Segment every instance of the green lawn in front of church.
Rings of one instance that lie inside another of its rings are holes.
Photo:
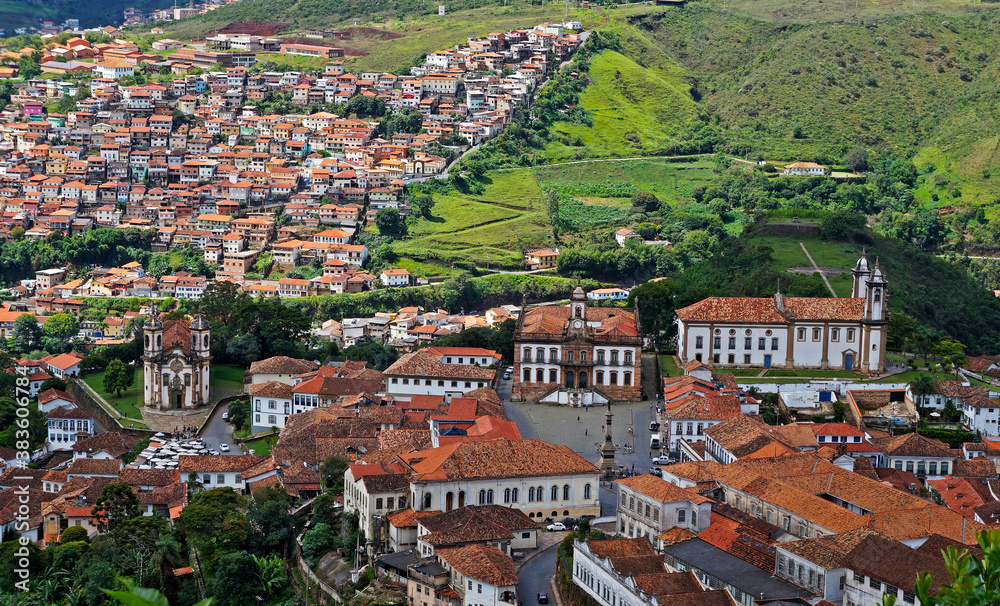
[[[114,393],[107,393],[104,389],[103,380],[104,372],[86,374],[83,378],[86,383],[106,400],[116,411],[120,410],[128,419],[142,420],[141,410],[142,406],[143,378],[143,369],[138,367],[135,371],[135,383],[127,390],[122,391],[120,397]]]

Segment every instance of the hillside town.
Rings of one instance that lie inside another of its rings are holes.
[[[513,253],[516,270],[493,271],[459,255],[417,260],[393,250],[406,244],[405,221],[432,220],[427,193],[475,170],[461,159],[540,118],[530,112],[551,84],[576,78],[589,34],[578,20],[487,34],[426,55],[402,72],[352,72],[344,47],[217,30],[197,45],[159,37],[145,50],[111,25],[91,39],[43,22],[43,49],[6,50],[0,75],[9,79],[35,60],[40,74],[16,80],[0,116],[0,561],[0,606],[407,604],[411,606],[871,606],[932,604],[954,578],[958,558],[993,559],[1000,536],[1000,357],[974,352],[945,332],[932,333],[889,305],[904,279],[894,260],[834,243],[817,264],[803,242],[824,228],[793,216],[773,229],[790,231],[811,265],[787,269],[814,282],[781,276],[763,296],[730,296],[712,275],[692,270],[740,223],[721,190],[688,189],[714,217],[703,222],[641,190],[617,196],[613,183],[504,191],[502,205],[548,217],[542,234]],[[619,199],[621,220],[600,233],[561,231],[560,204],[579,202],[578,215],[600,214],[592,199]],[[223,2],[125,13],[127,27],[204,14]],[[798,178],[796,197],[831,174],[823,164],[798,161],[763,179]],[[727,157],[675,156],[688,172],[721,174]],[[322,70],[271,70],[274,54],[319,60]],[[519,230],[509,225],[471,210],[473,228]],[[634,269],[641,253],[660,272],[648,280]],[[315,39],[348,40],[347,29],[321,31]],[[784,217],[759,208],[753,222]],[[465,246],[488,248],[473,232]]]

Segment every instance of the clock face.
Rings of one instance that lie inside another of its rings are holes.
[[[575,320],[573,324],[574,328],[579,329],[583,326],[583,325],[582,321],[578,320]]]

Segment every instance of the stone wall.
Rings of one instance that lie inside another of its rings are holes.
[[[67,392],[75,401],[78,406],[93,413],[96,421],[107,431],[122,433],[128,435],[143,438],[147,438],[157,433],[151,430],[123,427],[119,419],[115,417],[101,404],[99,395],[94,393],[78,378],[71,378],[67,383]]]

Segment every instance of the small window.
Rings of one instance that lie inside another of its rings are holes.
[[[839,330],[838,328],[834,328],[832,329],[831,330],[831,340],[835,342],[839,341]]]
[[[721,348],[721,338],[719,337],[714,337],[713,340],[713,346],[716,350]]]
[[[719,364],[720,362],[720,354],[714,354],[713,357],[713,363],[715,364]]]
[[[849,342],[853,342],[855,339],[855,330],[853,329],[848,329],[847,331],[847,335],[846,340]]]
[[[748,337],[744,339],[744,349],[752,349],[752,338]]]
[[[806,337],[806,332],[804,328],[799,328],[797,332],[797,340],[800,341],[804,341]]]
[[[735,362],[735,355],[733,354],[729,354],[728,357],[728,364],[734,364]]]
[[[751,355],[749,354],[745,354],[744,357],[744,364],[745,364],[749,365],[751,362]]]
[[[679,510],[678,510],[677,514],[678,524],[682,524],[686,523],[686,515],[687,511],[683,509]]]
[[[735,349],[736,347],[736,340],[733,336],[728,339],[728,349]]]
[[[778,338],[772,338],[771,341],[771,351],[775,351],[779,349]]]
[[[813,328],[812,340],[815,341],[819,341],[821,338],[821,329],[817,328]]]
[[[761,336],[758,340],[758,350],[765,350],[766,346],[766,338],[762,337]]]

